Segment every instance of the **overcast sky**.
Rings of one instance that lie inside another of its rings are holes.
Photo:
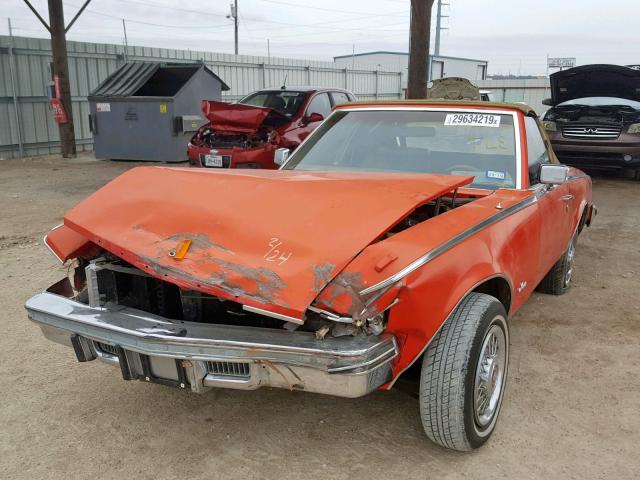
[[[545,74],[546,55],[577,57],[578,64],[597,63],[640,64],[640,30],[637,25],[640,14],[639,0],[447,0],[445,25],[449,28],[442,35],[441,54],[489,60],[489,74]],[[350,54],[354,45],[356,53],[374,50],[408,51],[409,0],[239,0],[240,26],[240,54],[267,55],[267,38],[271,45],[271,55],[332,61],[332,56]],[[233,53],[233,23],[225,17],[229,12],[229,1],[220,0],[93,0],[68,34],[70,40],[123,44],[122,17],[127,21],[128,44]],[[5,16],[0,32],[7,33],[6,16],[12,19],[15,35],[47,37],[47,33],[22,0],[0,0],[0,15]],[[84,0],[64,0],[65,17],[70,20]],[[34,4],[48,21],[47,0],[32,0]]]

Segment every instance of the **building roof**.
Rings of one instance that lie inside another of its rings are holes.
[[[334,60],[347,58],[356,57],[368,56],[378,54],[384,54],[404,56],[408,56],[410,54],[408,52],[388,51],[372,51],[370,52],[366,52],[346,55],[334,56]],[[438,58],[458,60],[462,60],[486,63],[488,64],[488,60],[484,60],[461,57],[450,56],[442,55],[435,55],[429,54],[429,57]]]
[[[221,83],[221,90],[229,90],[228,85],[207,67],[200,63],[186,63],[133,62],[124,64],[112,73],[104,80],[90,93],[88,97],[112,97],[145,96],[174,96],[198,70],[202,69]],[[156,87],[150,85],[153,78]],[[158,83],[163,85],[158,89]]]

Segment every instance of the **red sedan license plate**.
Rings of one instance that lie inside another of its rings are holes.
[[[223,156],[221,155],[213,155],[208,154],[204,155],[204,165],[208,167],[223,167]]]

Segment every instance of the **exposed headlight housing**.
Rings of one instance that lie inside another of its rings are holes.
[[[640,134],[640,123],[636,123],[629,126],[628,129],[627,133],[632,134]]]
[[[545,130],[548,131],[553,131],[553,132],[557,131],[557,129],[556,122],[550,121],[544,121],[542,122]]]

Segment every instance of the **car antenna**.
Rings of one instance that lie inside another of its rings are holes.
[[[281,85],[281,90],[285,90],[286,88],[286,83],[288,76],[288,74],[285,74],[285,78],[284,79],[282,87]]]

